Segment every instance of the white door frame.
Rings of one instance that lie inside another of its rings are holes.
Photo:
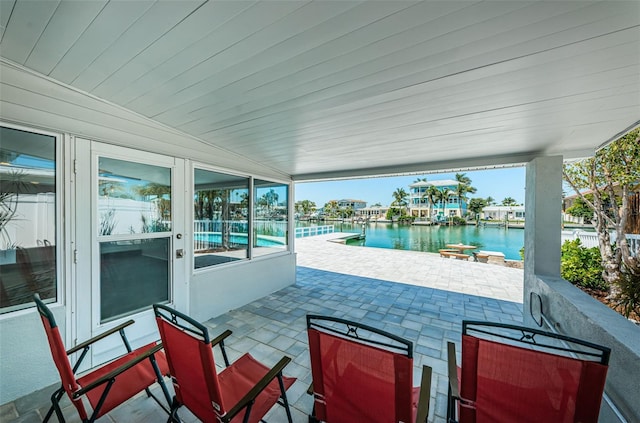
[[[185,250],[185,223],[188,216],[185,216],[185,165],[184,160],[168,156],[76,138],[75,149],[76,178],[75,227],[75,278],[70,299],[74,343],[80,342],[105,331],[129,319],[134,319],[136,323],[125,330],[133,348],[159,339],[154,317],[151,309],[125,316],[106,323],[100,323],[100,262],[98,236],[99,217],[97,208],[98,156],[171,168],[171,186],[172,222],[170,244],[171,257],[170,262],[170,305],[183,310],[187,308],[188,300],[188,281],[185,281],[187,257],[176,258],[176,251],[180,249]],[[119,337],[112,337],[93,346],[91,357],[87,357],[87,366],[94,366],[110,359],[123,352]]]

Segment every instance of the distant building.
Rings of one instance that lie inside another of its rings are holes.
[[[356,210],[355,215],[356,220],[364,220],[373,221],[383,219],[385,219],[389,208],[388,206],[374,206],[372,207],[366,207]]]
[[[362,200],[348,199],[343,199],[341,200],[337,200],[338,207],[341,211],[342,210],[350,208],[356,211],[360,209],[364,208],[367,206],[367,202]]]
[[[525,220],[525,206],[488,206],[482,209],[482,214],[481,218],[491,220]]]
[[[460,182],[453,180],[436,180],[434,181],[420,181],[409,185],[409,214],[417,219],[438,220],[445,220],[449,217],[455,216],[462,217],[466,215],[467,211],[467,203],[463,199],[461,203],[455,193]],[[429,199],[427,193],[432,185],[442,192],[448,191],[450,194],[445,201],[437,200],[432,205]]]

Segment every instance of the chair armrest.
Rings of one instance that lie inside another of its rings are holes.
[[[432,369],[432,368],[423,364],[422,370],[422,374],[420,388],[420,393],[418,402],[416,419],[416,423],[427,423],[427,418],[429,413]]]
[[[452,397],[458,399],[460,398],[459,393],[459,388],[457,370],[456,355],[455,348],[455,344],[451,342],[447,342],[448,356],[448,369],[449,389],[450,387]]]
[[[106,337],[118,332],[124,328],[134,323],[134,320],[130,320],[123,323],[107,331],[79,344],[72,348],[66,351],[67,355],[69,355],[81,350]]]
[[[160,343],[149,349],[132,359],[124,363],[115,369],[83,387],[74,393],[74,398],[80,397],[95,388],[105,383],[138,364],[144,360],[147,359],[159,351],[163,348],[162,344]]]
[[[259,395],[267,386],[274,379],[280,374],[286,365],[291,361],[291,357],[284,356],[276,365],[272,367],[270,371],[257,382],[252,389],[231,408],[225,416],[226,421],[230,421],[243,409]]]
[[[216,337],[217,338],[212,339],[210,343],[212,347],[220,343],[225,339],[232,334],[232,331],[230,330],[225,330],[223,333]]]
[[[226,351],[224,343],[224,339],[225,339],[232,334],[232,330],[225,330],[222,334],[213,339],[210,343],[212,348],[216,345],[218,345],[222,354],[224,363],[226,367],[230,367],[230,364]]]

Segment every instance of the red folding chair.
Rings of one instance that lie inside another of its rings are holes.
[[[166,354],[175,391],[169,421],[179,422],[176,412],[183,405],[203,422],[232,422],[257,423],[277,403],[285,408],[288,422],[293,423],[285,391],[295,382],[295,378],[283,377],[282,370],[292,360],[288,357],[284,357],[271,369],[254,359],[248,352],[230,365],[223,341],[232,333],[228,330],[211,341],[207,328],[191,318],[164,305],[157,304],[153,306]],[[217,373],[212,348],[216,344],[220,347],[226,368]]]
[[[429,411],[431,368],[423,365],[421,387],[413,387],[413,346],[411,342],[384,331],[369,326],[338,318],[308,315],[307,322],[313,384],[309,393],[314,394],[314,407],[308,421],[335,423],[348,422],[397,423],[426,422]]]
[[[40,315],[47,336],[54,362],[62,379],[62,385],[51,397],[52,405],[43,421],[48,422],[54,411],[60,423],[65,421],[59,402],[66,391],[83,422],[93,422],[138,393],[145,390],[168,414],[169,410],[147,388],[155,382],[159,383],[169,405],[171,399],[163,380],[163,374],[168,374],[168,366],[160,345],[154,342],[132,351],[123,329],[135,322],[130,320],[106,332],[76,346],[66,351],[53,315],[36,292],[33,297]],[[102,366],[77,375],[75,374],[94,343],[115,333],[119,333],[126,349],[126,354]],[[68,356],[80,351],[80,356],[72,368]],[[90,416],[83,401],[86,398],[93,409]]]
[[[449,387],[447,421],[464,423],[539,422],[579,422],[584,423],[597,422],[604,388],[610,352],[609,348],[561,335],[524,327],[486,322],[463,321],[462,350],[461,368],[456,367],[455,344],[448,342]]]

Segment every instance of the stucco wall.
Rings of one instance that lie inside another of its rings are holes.
[[[295,255],[284,253],[276,256],[259,258],[239,264],[226,265],[206,271],[199,272],[191,278],[190,293],[190,307],[189,314],[199,321],[205,321],[267,295],[278,290],[295,283],[295,274],[296,270]]]
[[[4,316],[0,323],[0,405],[7,402],[59,381],[59,377],[53,362],[40,317],[34,308],[30,310],[16,313],[11,316]],[[56,319],[61,334],[65,334],[65,311],[63,307],[52,305],[51,309]]]
[[[640,328],[571,284],[561,278],[525,276],[525,293],[524,313],[525,323],[531,327],[536,327],[529,311],[529,293],[534,292],[541,296],[544,314],[556,331],[569,336],[586,340],[609,347],[612,351],[609,366],[605,391],[628,422],[640,422]],[[600,422],[620,422],[604,403]]]

